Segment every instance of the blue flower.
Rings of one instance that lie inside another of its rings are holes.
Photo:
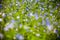
[[[49,26],[50,24],[49,20],[46,18],[46,26]]]
[[[41,8],[42,11],[44,11],[44,8]]]
[[[58,31],[57,29],[56,29],[54,29],[54,33],[56,33],[57,35]]]
[[[56,30],[56,33],[58,33],[58,30]]]
[[[26,10],[29,11],[29,9],[30,8],[26,7]]]
[[[49,31],[51,31],[53,29],[53,25],[50,25],[50,22],[47,17],[46,21],[46,25]]]
[[[0,4],[0,8],[2,8],[2,4]]]
[[[36,2],[39,2],[41,0],[36,0]]]
[[[16,22],[14,21],[16,20],[11,20],[12,23]]]
[[[34,14],[36,20],[39,18],[37,13]]]
[[[22,35],[18,34],[17,33],[16,38],[19,40],[23,40],[24,38]]]

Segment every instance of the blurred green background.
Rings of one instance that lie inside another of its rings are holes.
[[[60,40],[60,0],[0,0],[0,40]]]

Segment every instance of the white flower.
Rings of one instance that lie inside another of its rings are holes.
[[[4,21],[2,20],[4,19],[0,18],[0,22]]]
[[[6,16],[4,12],[2,15],[2,17],[5,17]]]
[[[41,34],[37,33],[36,36],[39,37],[40,35]]]
[[[32,12],[31,12],[27,15],[30,16],[34,16]]]
[[[16,31],[18,31],[18,28],[16,28]]]
[[[21,16],[17,16],[17,19],[21,18],[19,17]]]
[[[0,15],[2,14],[1,12]]]

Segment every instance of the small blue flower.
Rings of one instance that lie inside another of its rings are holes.
[[[57,29],[56,29],[54,29],[54,33],[56,33],[57,35],[58,31]]]
[[[24,38],[22,35],[18,34],[17,33],[16,38],[19,40],[23,40]]]
[[[2,4],[0,4],[0,8],[2,8]]]
[[[34,14],[36,20],[39,18],[37,13]]]
[[[41,0],[36,0],[36,2],[39,2]]]
[[[41,8],[42,11],[44,11],[44,8]]]
[[[58,33],[58,30],[56,30],[56,33]]]
[[[46,26],[49,26],[50,24],[49,20],[46,18]]]
[[[12,23],[16,22],[14,21],[16,20],[11,20]]]
[[[26,7],[26,10],[29,11],[29,9],[30,8]]]

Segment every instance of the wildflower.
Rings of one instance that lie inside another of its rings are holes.
[[[54,29],[54,33],[58,33],[58,30],[56,29]]]
[[[21,18],[19,17],[21,16],[17,16],[17,19]]]
[[[0,8],[2,8],[2,4],[0,4]]]
[[[0,14],[4,19],[6,16],[6,14],[1,12]]]
[[[34,15],[36,20],[39,18],[37,13],[35,14]]]
[[[46,25],[49,31],[50,29],[50,32],[53,28],[52,24],[51,26],[49,21],[47,17],[46,21]]]
[[[41,34],[36,34],[37,37],[41,36],[39,35]]]
[[[11,20],[11,23],[14,23],[15,21],[16,20]]]
[[[4,19],[0,18],[0,22],[4,21],[2,20]]]
[[[50,26],[50,23],[47,17],[46,19],[46,26]]]
[[[12,21],[9,25],[8,23],[4,29],[6,31],[8,31],[11,27],[11,30],[14,26],[14,21],[12,19]]]
[[[19,40],[23,40],[24,38],[22,35],[18,34],[17,33],[16,38]]]

